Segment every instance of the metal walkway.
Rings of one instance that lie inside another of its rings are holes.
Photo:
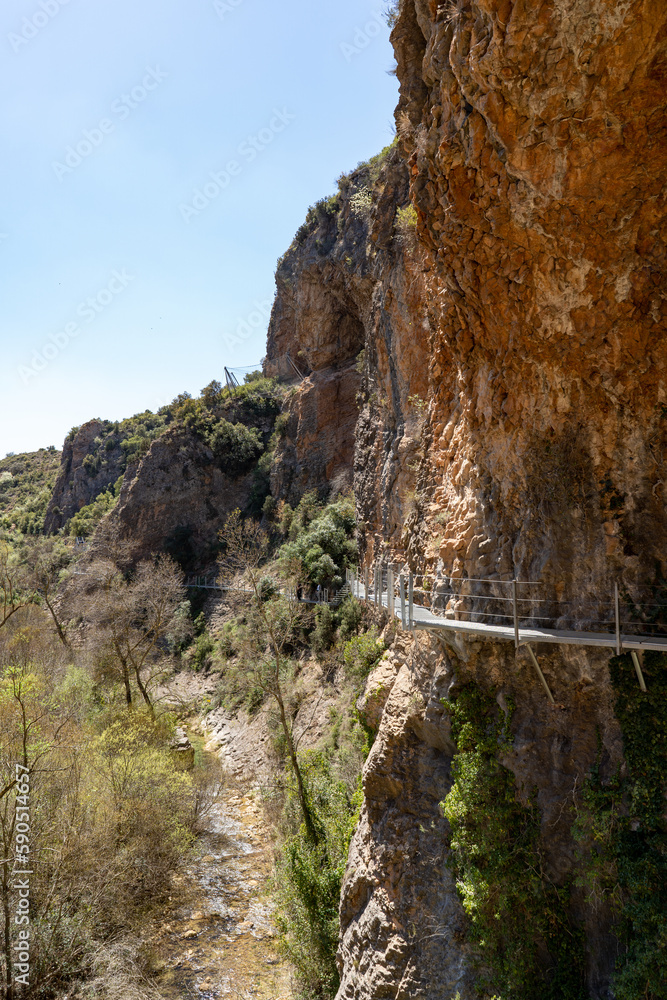
[[[618,587],[615,586],[613,632],[603,632],[543,627],[520,621],[519,607],[522,603],[532,605],[549,603],[538,599],[517,597],[521,581],[475,580],[461,580],[460,583],[512,588],[512,597],[478,594],[457,594],[445,595],[460,603],[467,601],[488,602],[496,606],[507,601],[511,606],[512,613],[450,611],[440,615],[414,602],[412,573],[406,579],[401,573],[396,580],[391,567],[375,566],[372,573],[366,569],[363,583],[355,571],[348,571],[348,582],[353,594],[360,599],[388,609],[407,631],[424,630],[436,633],[448,632],[474,639],[513,642],[517,650],[522,647],[526,648],[550,701],[554,700],[531,645],[537,643],[608,648],[618,656],[625,650],[630,651],[640,689],[646,691],[645,683],[638,652],[653,651],[667,652],[667,634],[655,635],[639,635],[623,632],[621,625],[621,613]],[[459,614],[480,617],[510,618],[512,625],[460,619]],[[395,595],[397,581],[399,594]]]
[[[517,604],[528,599],[515,599],[513,616],[513,626],[463,620],[453,617],[454,613],[440,615],[415,603],[412,596],[413,587],[412,574],[406,580],[400,574],[396,582],[389,569],[386,584],[371,586],[364,583],[351,571],[348,579],[353,593],[361,600],[368,600],[375,603],[375,590],[383,608],[390,608],[390,590],[394,591],[392,612],[407,630],[419,629],[456,632],[473,637],[511,641],[519,645],[532,642],[572,645],[605,647],[619,652],[624,649],[667,651],[667,633],[663,636],[635,635],[621,631],[619,614],[617,631],[613,632],[599,632],[579,630],[566,630],[522,625],[518,613]],[[493,595],[464,595],[454,595],[460,599],[495,602],[503,599]],[[506,583],[512,585],[514,581],[485,580],[471,582],[493,584]],[[397,581],[399,594],[395,593]],[[618,611],[618,598],[616,594],[616,605]]]

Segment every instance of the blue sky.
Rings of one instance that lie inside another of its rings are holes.
[[[0,272],[2,279],[0,398],[0,455],[61,444],[69,428],[93,417],[119,419],[148,408],[154,410],[185,390],[195,394],[228,366],[250,365],[262,359],[277,258],[285,251],[311,203],[335,191],[335,179],[391,142],[397,85],[381,0],[120,0],[7,0],[0,13],[0,107],[5,125],[0,144],[4,178],[0,218]]]

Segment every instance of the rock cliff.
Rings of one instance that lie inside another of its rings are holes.
[[[396,119],[410,166],[412,196],[419,216],[419,235],[430,265],[425,280],[430,326],[429,452],[421,479],[438,511],[447,510],[437,550],[430,553],[455,574],[482,576],[495,572],[549,582],[571,600],[610,593],[613,579],[619,580],[637,604],[665,574],[664,440],[665,436],[665,182],[667,178],[667,139],[664,113],[666,12],[662,3],[591,0],[530,4],[500,0],[482,0],[439,6],[425,2],[404,2],[393,36],[402,88]]]
[[[665,593],[667,519],[665,513],[665,240],[667,8],[656,0],[559,0],[530,4],[512,0],[401,0],[393,33],[401,92],[396,119],[417,229],[410,232],[405,169],[398,151],[391,150],[370,180],[367,167],[353,173],[336,198],[315,208],[279,267],[267,356],[270,370],[287,374],[290,357],[307,375],[292,396],[287,436],[272,478],[277,495],[301,491],[349,466],[354,428],[354,479],[366,566],[381,557],[417,572],[423,600],[439,604],[442,578],[534,581],[530,614],[567,627],[612,627],[612,593],[619,584],[624,619],[647,630],[663,612],[645,610]],[[516,801],[537,809],[542,877],[563,895],[573,935],[583,939],[579,991],[546,995],[611,997],[617,959],[632,952],[632,934],[620,947],[618,919],[581,887],[581,856],[572,831],[586,781],[594,768],[604,784],[633,771],[627,760],[627,696],[610,677],[609,654],[589,647],[541,646],[536,651],[556,703],[547,700],[527,654],[500,642],[403,638],[371,677],[360,708],[377,735],[364,772],[365,799],[341,899],[340,998],[474,997],[484,995],[465,916],[452,874],[449,828],[439,805],[450,790],[455,747],[444,702],[472,683],[511,717],[512,739],[500,756],[514,778]],[[547,985],[553,972],[553,953],[539,940],[533,942]]]
[[[207,445],[182,428],[172,428],[154,441],[139,465],[131,468],[124,479],[118,503],[109,519],[130,546],[133,559],[149,558],[156,553],[166,549],[185,568],[191,571],[205,569],[217,551],[217,533],[229,513],[238,507],[243,509],[248,505],[254,483],[253,470],[241,476],[226,474]]]
[[[275,457],[272,478],[273,494],[292,500],[308,489],[351,482],[355,462],[365,468],[363,518],[386,534],[396,530],[402,516],[400,495],[411,488],[413,475],[409,466],[416,447],[419,418],[408,397],[427,391],[428,339],[414,326],[427,322],[420,294],[422,276],[417,256],[410,245],[411,234],[404,236],[396,226],[397,211],[408,204],[408,174],[396,144],[339,181],[339,193],[315,206],[279,265],[276,275],[277,293],[269,327],[266,364],[268,373],[294,379],[293,362],[306,378],[299,380],[288,405],[286,435]]]
[[[45,519],[45,532],[54,532],[62,528],[75,513],[116,482],[123,470],[123,455],[119,448],[114,448],[114,455],[104,452],[104,462],[95,462],[95,456],[107,425],[101,420],[90,420],[77,429],[66,438],[63,447],[60,470],[49,503]]]

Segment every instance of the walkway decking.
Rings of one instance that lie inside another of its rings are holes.
[[[406,594],[402,605],[400,597],[394,596],[393,614],[402,621],[403,627],[409,630],[425,630],[437,632],[452,632],[473,638],[514,642],[517,646],[535,643],[602,647],[617,651],[625,649],[638,650],[667,651],[667,637],[628,634],[623,632],[602,632],[555,629],[522,625],[518,620],[516,626],[510,626],[463,620],[448,616],[435,614],[430,610],[410,602]],[[354,578],[351,582],[352,592],[362,600],[375,601],[374,589],[369,588],[368,598],[363,582]],[[389,599],[387,591],[383,589],[381,601],[383,607],[389,608]]]

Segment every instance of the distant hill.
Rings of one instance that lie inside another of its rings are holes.
[[[34,452],[8,456],[0,461],[0,527],[7,529],[15,525],[21,532],[29,534],[39,533],[43,530],[44,517],[56,480],[60,466],[61,452],[52,447]]]

